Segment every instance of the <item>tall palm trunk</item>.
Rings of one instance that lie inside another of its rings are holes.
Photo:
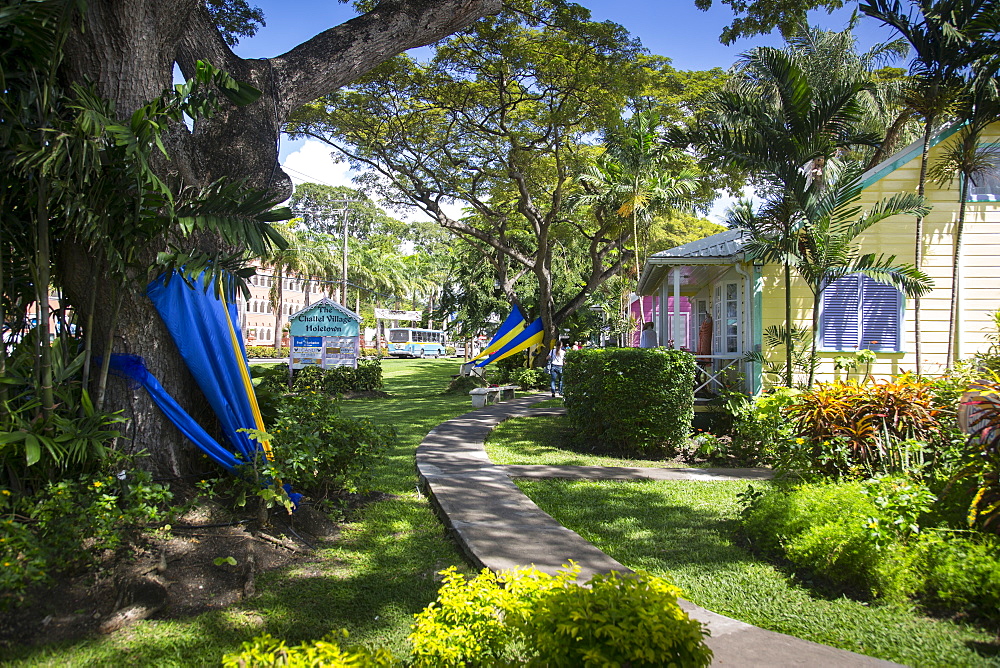
[[[812,337],[809,362],[809,371],[807,388],[811,389],[815,380],[816,361],[819,333],[819,313],[821,305],[821,292],[814,292],[813,297],[812,320]]]
[[[283,300],[283,268],[279,266],[275,270],[276,292],[275,315],[274,338],[273,347],[275,351],[280,351],[281,347],[281,324]]]
[[[792,333],[792,311],[791,288],[791,266],[787,255],[783,263],[785,290],[785,345],[786,351],[785,386],[792,387],[793,342]]]
[[[967,176],[961,179],[959,215],[954,234],[953,269],[950,304],[946,362],[946,369],[951,370],[955,361],[955,353],[957,316],[960,288],[962,249],[962,239],[964,228],[964,221],[970,180]]]
[[[48,301],[48,292],[50,281],[50,264],[48,190],[48,179],[43,176],[39,178],[36,229],[36,287],[37,342],[39,353],[39,389],[43,415],[47,420],[54,408],[54,401],[52,371],[52,352],[49,340],[49,321],[50,313]]]
[[[929,152],[933,126],[934,116],[928,116],[925,123],[917,192],[919,196],[924,197],[929,156]],[[913,297],[914,315],[914,351],[916,359],[915,368],[917,375],[921,375],[922,369],[921,304],[921,299],[919,295]],[[915,217],[915,237],[914,266],[920,271],[922,263],[922,257],[923,215]]]

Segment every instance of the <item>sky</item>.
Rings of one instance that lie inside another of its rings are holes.
[[[758,36],[740,40],[730,46],[722,45],[717,37],[733,17],[730,7],[715,0],[707,13],[696,9],[693,0],[577,0],[591,10],[593,20],[608,20],[621,24],[640,40],[651,53],[671,58],[674,68],[685,70],[728,69],[741,53],[756,46],[781,46],[780,36]],[[249,0],[264,11],[266,24],[254,37],[243,39],[235,49],[237,54],[246,58],[270,57],[281,54],[325,29],[346,21],[356,15],[350,5],[331,0]],[[309,181],[334,185],[350,185],[350,174],[345,163],[335,164],[330,157],[330,149],[317,141],[290,140],[282,137],[280,159],[285,170],[295,183]],[[862,50],[892,37],[891,30],[863,16],[855,32]],[[810,23],[828,29],[844,29],[851,15],[851,10],[846,8],[829,15],[823,10],[810,13]],[[708,218],[718,221],[729,201],[721,200],[714,208]]]

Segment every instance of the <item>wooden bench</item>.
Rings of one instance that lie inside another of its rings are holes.
[[[481,408],[486,405],[493,404],[508,400],[513,399],[518,386],[512,385],[478,388],[473,389],[469,393],[471,397],[473,408]]]

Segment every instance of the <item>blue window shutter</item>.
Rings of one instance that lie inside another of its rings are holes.
[[[860,275],[849,275],[841,278],[830,284],[822,293],[822,305],[820,321],[820,332],[822,348],[830,350],[855,350],[859,343],[860,325],[859,321],[860,293]]]
[[[867,277],[862,277],[862,305],[861,348],[877,351],[900,351],[900,316],[901,296],[899,291],[895,288]]]

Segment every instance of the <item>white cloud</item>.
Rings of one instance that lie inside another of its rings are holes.
[[[750,198],[754,203],[755,207],[761,203],[760,199],[753,188],[749,186],[745,186],[742,190],[740,197],[733,197],[729,195],[724,191],[719,191],[721,195],[713,204],[708,214],[708,219],[725,226],[725,214],[727,209],[740,198]]]
[[[335,186],[343,186],[354,187],[352,179],[357,173],[351,169],[346,162],[335,163],[332,156],[333,150],[330,146],[316,140],[306,140],[297,150],[287,155],[282,163],[282,167],[296,186],[302,183],[311,182]]]
[[[282,162],[282,167],[296,186],[302,183],[311,182],[334,186],[356,187],[352,180],[359,173],[351,169],[346,162],[335,162],[332,156],[333,148],[315,139],[305,139],[297,149],[289,153]],[[405,210],[388,211],[391,215],[405,221],[427,221],[431,219],[419,209],[413,207]],[[457,219],[463,215],[462,205],[442,203],[441,207],[448,216]]]

